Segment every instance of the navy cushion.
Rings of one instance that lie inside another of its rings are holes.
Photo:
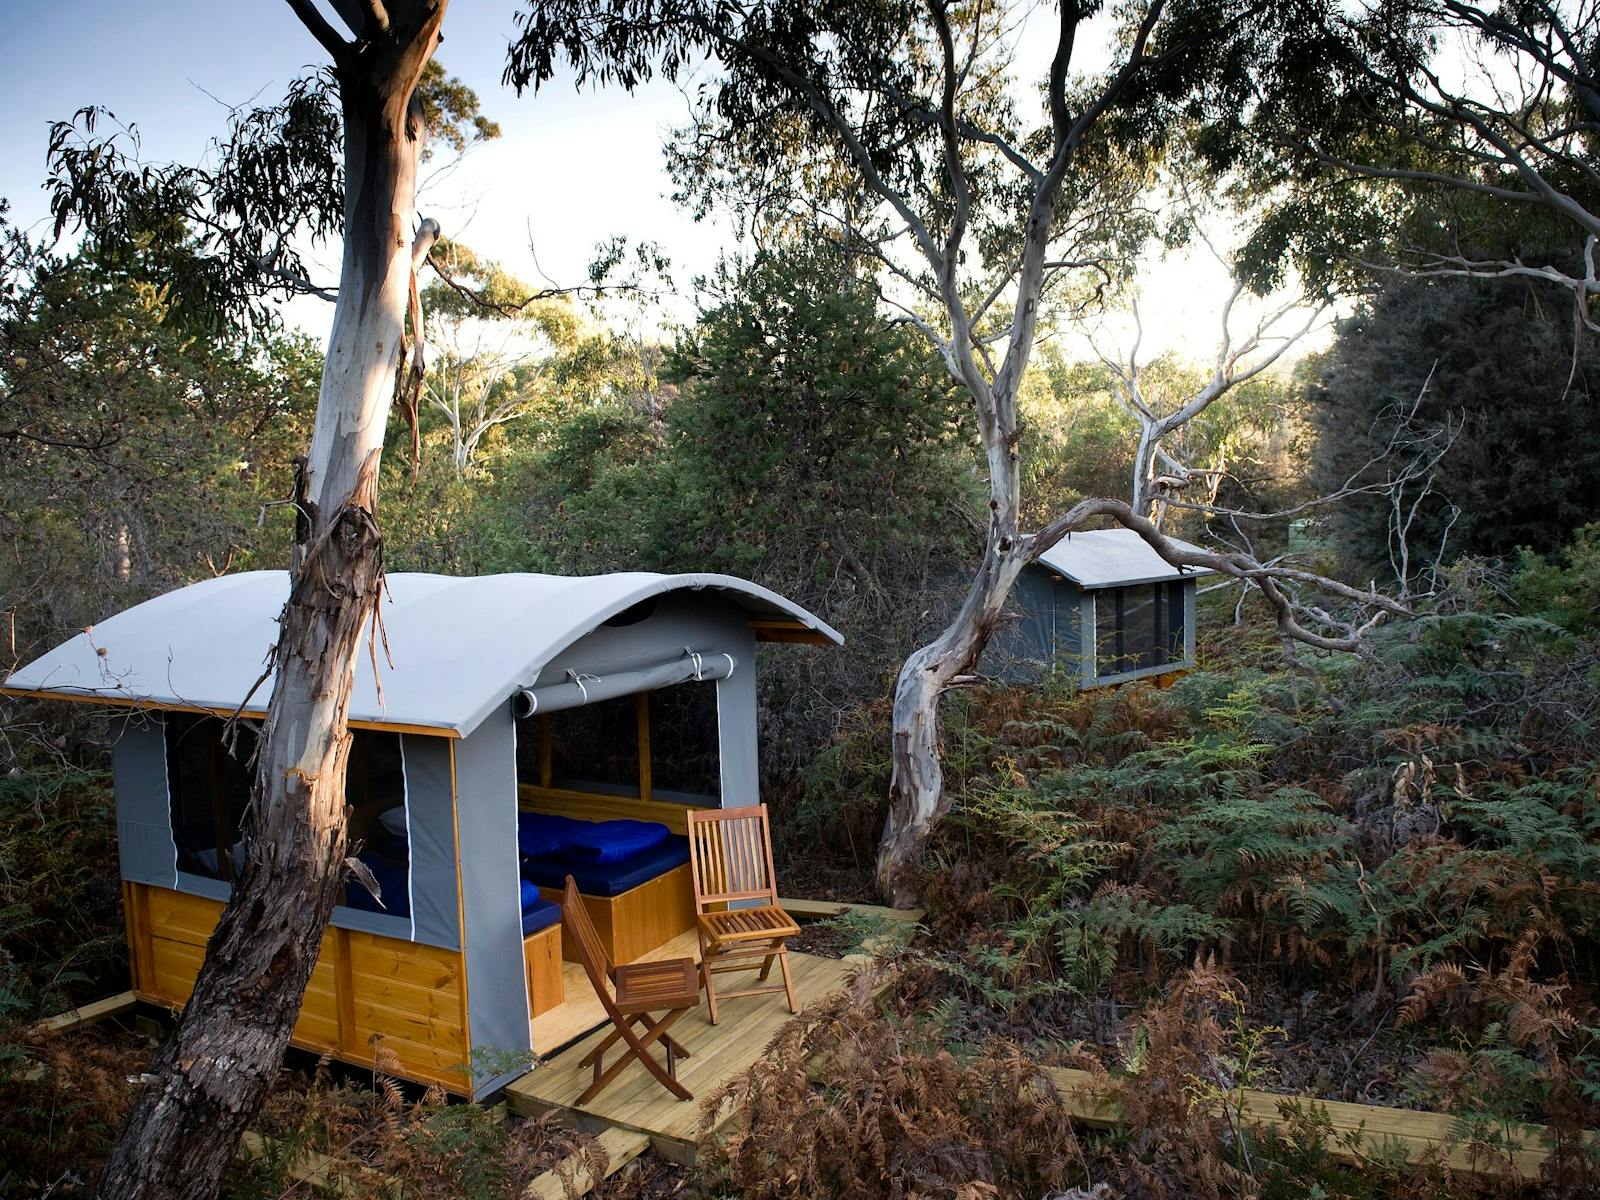
[[[591,827],[591,823],[566,817],[532,812],[518,811],[518,846],[520,855],[545,856],[559,854],[567,850],[576,837]]]
[[[374,897],[363,882],[352,875],[347,878],[344,902],[346,907],[401,917],[410,916],[407,866],[400,864],[393,864],[368,851],[364,851],[357,857],[371,872],[381,892],[382,902]]]
[[[561,907],[553,902],[543,901],[538,905],[522,914],[522,932],[525,937],[559,923],[562,916]]]
[[[689,862],[688,838],[670,835],[654,847],[618,863],[588,863],[561,856],[526,857],[522,861],[522,877],[540,886],[553,889],[564,888],[566,875],[572,875],[581,893],[588,895],[616,896]]]
[[[623,862],[658,845],[670,836],[670,830],[664,824],[628,819],[617,819],[587,824],[588,828],[579,832],[567,847],[558,853],[583,862],[603,864]]]

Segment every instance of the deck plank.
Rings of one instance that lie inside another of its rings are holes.
[[[632,1065],[596,1098],[581,1106],[575,1102],[592,1079],[591,1069],[579,1065],[584,1054],[605,1035],[605,1028],[597,1029],[505,1088],[510,1110],[526,1116],[555,1107],[580,1112],[615,1126],[686,1144],[696,1140],[702,1117],[702,1101],[764,1054],[774,1035],[791,1017],[781,993],[729,1001],[722,1009],[722,1024],[713,1027],[704,1003],[673,1026],[673,1036],[688,1048],[691,1057],[678,1061],[678,1078],[697,1098],[691,1103],[673,1097],[637,1063]],[[802,1007],[845,990],[857,961],[828,959],[792,952],[789,956],[797,1004]],[[582,975],[567,992],[569,1006],[593,994]],[[660,956],[694,951],[692,933],[688,945]],[[554,1036],[555,1023],[545,1022],[544,1036]],[[564,1022],[570,1029],[583,1018],[577,1017]],[[593,1010],[604,1020],[597,1001]]]
[[[1529,1124],[1518,1131],[1519,1146],[1508,1155],[1509,1161],[1454,1139],[1455,1119],[1442,1113],[1294,1096],[1246,1089],[1239,1099],[1244,1120],[1263,1126],[1287,1127],[1281,1106],[1292,1103],[1325,1111],[1335,1140],[1329,1147],[1331,1157],[1360,1164],[1366,1161],[1400,1158],[1414,1163],[1433,1155],[1457,1172],[1476,1175],[1499,1175],[1507,1165],[1524,1180],[1539,1179],[1541,1167],[1550,1156],[1543,1127]],[[1118,1107],[1091,1073],[1067,1068],[1046,1068],[1075,1121],[1094,1127],[1109,1127],[1118,1121]],[[1355,1135],[1360,1142],[1354,1149],[1338,1140],[1346,1135]]]
[[[48,1018],[38,1023],[42,1030],[53,1033],[65,1033],[113,1017],[122,1015],[132,1010],[137,1002],[132,990],[91,1002]]]

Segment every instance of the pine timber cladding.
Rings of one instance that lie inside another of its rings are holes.
[[[319,961],[313,971],[292,1040],[296,1046],[422,1083],[436,1083],[463,1095],[470,1091],[462,954],[360,931],[330,928],[325,932]],[[222,910],[222,902],[149,885],[123,882],[134,989],[137,998],[177,1009],[188,1000],[209,938]]]
[[[558,1007],[564,1000],[564,986],[562,964],[562,930],[559,923],[540,930],[524,938],[525,974],[528,982],[531,1017],[535,1018]]]

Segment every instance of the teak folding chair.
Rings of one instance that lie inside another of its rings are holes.
[[[585,908],[572,876],[567,876],[563,906],[563,920],[577,947],[582,966],[614,1027],[611,1033],[580,1061],[580,1065],[593,1065],[594,1081],[575,1102],[582,1105],[594,1097],[636,1058],[664,1087],[684,1101],[693,1099],[692,1093],[676,1080],[676,1059],[690,1057],[688,1050],[666,1034],[669,1028],[700,1001],[695,962],[685,958],[613,966]],[[621,1039],[628,1047],[608,1068],[603,1065],[604,1053]],[[663,1045],[666,1061],[665,1070],[648,1048],[657,1040]]]
[[[722,999],[784,991],[791,1014],[797,1010],[787,956],[786,939],[798,933],[798,926],[778,904],[766,804],[728,809],[687,810],[687,822],[701,956],[701,976],[708,1000],[711,1022],[717,1024],[719,996],[712,977],[725,972],[759,969],[760,986],[721,993]],[[775,960],[780,968],[783,984],[765,984]],[[761,901],[748,907],[730,907],[738,902]]]

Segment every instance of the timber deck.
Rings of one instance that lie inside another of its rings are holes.
[[[526,1116],[557,1109],[576,1114],[587,1124],[648,1134],[657,1151],[678,1161],[692,1161],[701,1127],[703,1100],[762,1056],[779,1028],[792,1018],[781,993],[731,1000],[722,1006],[720,1025],[712,1026],[705,1002],[675,1023],[671,1034],[691,1052],[677,1063],[677,1078],[696,1096],[694,1101],[677,1100],[635,1062],[593,1100],[580,1106],[576,1101],[592,1080],[592,1070],[579,1062],[610,1027],[580,967],[566,963],[565,1004],[533,1022],[535,1048],[565,1045],[553,1055],[546,1050],[541,1065],[507,1085],[504,1093],[511,1112]],[[801,1008],[846,990],[861,959],[834,960],[791,951],[789,957],[797,1005]],[[696,937],[691,931],[645,958],[697,957]]]

